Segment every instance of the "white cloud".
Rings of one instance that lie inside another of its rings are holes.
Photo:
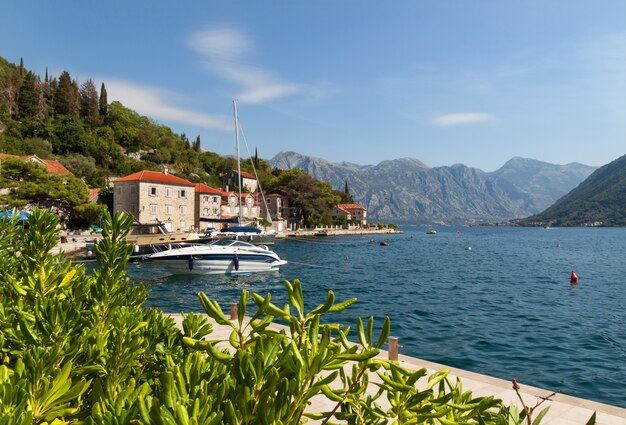
[[[252,50],[253,44],[243,33],[233,28],[221,28],[196,33],[188,39],[188,46],[203,56],[205,60],[207,68],[221,78],[241,87],[236,96],[241,102],[252,103],[262,103],[293,94],[301,90],[302,86],[292,83],[282,82],[274,75],[270,71],[244,64],[244,55],[248,56]]]
[[[457,113],[444,115],[436,117],[432,120],[434,124],[440,126],[451,126],[476,123],[490,121],[496,119],[493,115],[485,113],[467,112]]]
[[[126,106],[136,111],[141,114],[157,119],[192,125],[203,128],[213,128],[227,131],[231,130],[232,126],[230,117],[219,115],[209,115],[200,113],[187,109],[175,106],[170,103],[170,99],[175,99],[176,95],[168,91],[157,88],[145,86],[122,80],[109,79],[105,79],[108,98],[109,101],[118,100]]]

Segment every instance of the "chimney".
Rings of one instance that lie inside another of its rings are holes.
[[[169,171],[167,165],[164,164],[162,165],[163,169],[163,174],[167,175]]]

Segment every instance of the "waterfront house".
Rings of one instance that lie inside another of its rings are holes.
[[[213,188],[201,183],[195,184],[195,198],[194,219],[196,228],[200,231],[205,231],[208,227],[219,228],[219,226],[206,221],[201,221],[201,219],[217,220],[221,219],[222,190],[218,188]]]
[[[166,171],[160,172],[143,170],[118,179],[113,182],[114,190],[114,212],[124,211],[130,214],[140,223],[150,223],[163,222],[168,231],[186,231],[195,225],[194,215],[195,211],[195,184],[189,181],[170,174]]]
[[[362,206],[358,204],[338,204],[331,212],[331,217],[335,218],[340,216],[344,216],[347,221],[353,221],[363,226],[367,225],[367,210]]]

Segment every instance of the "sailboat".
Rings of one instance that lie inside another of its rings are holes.
[[[239,218],[239,225],[226,227],[215,233],[211,233],[208,237],[220,239],[229,239],[246,242],[256,245],[273,245],[275,242],[275,232],[273,229],[267,230],[251,224],[244,225],[243,220],[242,178],[240,156],[239,133],[239,124],[236,100],[233,100],[234,121],[235,129],[235,140],[237,159],[238,192]],[[258,181],[258,177],[254,163],[252,164],[256,180]],[[258,187],[264,203],[265,202],[259,181]],[[268,209],[266,204],[266,210],[268,214],[267,220],[271,222]]]

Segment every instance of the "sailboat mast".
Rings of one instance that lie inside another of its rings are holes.
[[[236,100],[233,100],[234,115],[235,135],[237,162],[238,181],[239,195],[238,201],[239,209],[239,226],[243,225],[243,218],[242,195],[242,185],[241,172],[240,155],[240,151],[238,135],[239,132],[238,127],[238,116],[237,111]]]

